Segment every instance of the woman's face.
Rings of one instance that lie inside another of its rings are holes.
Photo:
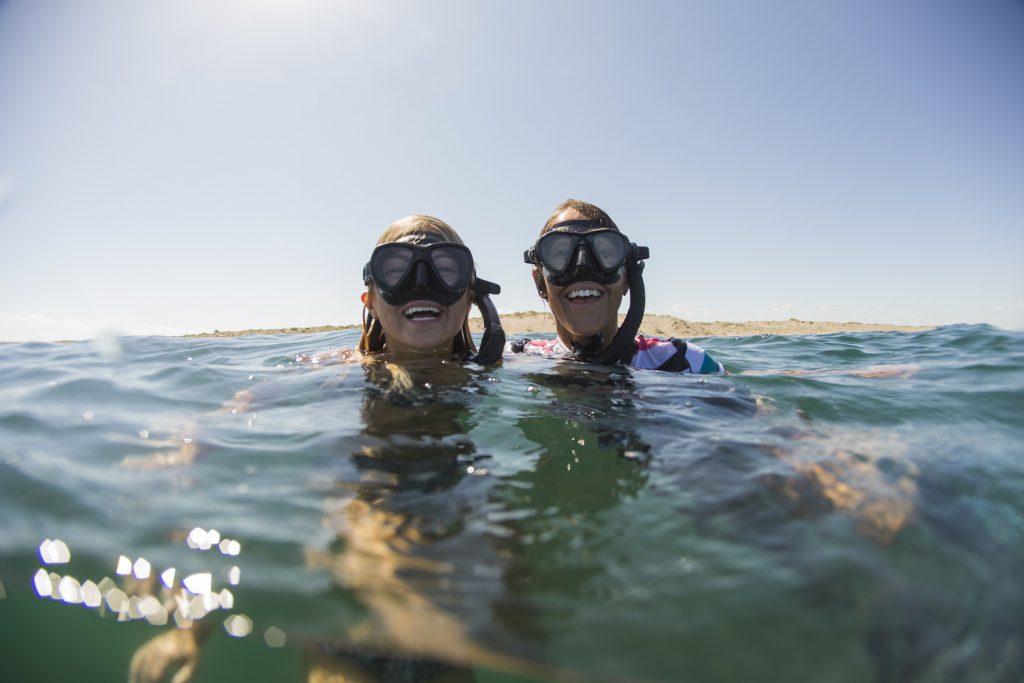
[[[398,305],[390,305],[371,287],[367,294],[365,305],[381,323],[386,341],[386,350],[390,352],[450,352],[453,347],[453,341],[462,328],[468,316],[470,305],[470,290],[448,307],[428,299],[421,299]]]
[[[624,275],[608,286],[591,281],[576,282],[563,287],[556,286],[546,279],[542,279],[547,301],[556,320],[559,336],[580,340],[602,334],[606,343],[610,341],[618,328],[618,310],[626,289],[626,283]],[[567,208],[558,215],[556,222],[585,219],[584,215],[572,208]]]

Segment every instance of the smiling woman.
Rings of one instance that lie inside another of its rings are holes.
[[[364,306],[363,329],[358,349],[365,354],[384,352],[402,355],[451,355],[485,364],[499,360],[505,337],[489,295],[501,292],[498,286],[476,277],[472,255],[455,230],[439,219],[422,215],[413,215],[395,222],[385,230],[364,269],[363,275],[367,290],[362,296]],[[468,315],[472,303],[478,304],[484,319],[485,329],[479,353],[469,330]]]

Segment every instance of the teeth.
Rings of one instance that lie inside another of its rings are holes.
[[[565,296],[570,299],[574,299],[582,297],[596,297],[601,296],[601,292],[595,289],[579,289],[571,292]]]
[[[411,317],[416,314],[421,313],[426,313],[438,316],[441,314],[441,310],[437,307],[419,306],[414,306],[405,310],[403,313],[406,317]]]

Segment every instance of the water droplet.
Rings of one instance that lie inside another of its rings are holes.
[[[162,583],[169,589],[174,588],[174,581],[176,573],[176,569],[172,567],[167,569],[160,575]]]
[[[151,595],[142,599],[139,604],[139,611],[142,616],[148,618],[154,615],[162,609],[162,605],[158,599]]]
[[[149,431],[147,430],[142,430],[137,434],[143,439],[148,439],[150,435]]]
[[[252,620],[244,614],[230,615],[224,622],[224,627],[228,634],[234,637],[244,637],[250,634],[252,630]]]
[[[82,416],[85,421],[92,421],[94,418],[94,412],[92,411],[85,411]]]
[[[228,573],[228,582],[232,585],[238,585],[240,581],[240,568],[237,566],[232,566]]]
[[[128,609],[128,598],[124,592],[117,588],[113,588],[105,594],[105,601],[112,612],[119,614],[125,613]]]
[[[276,627],[269,627],[264,633],[264,640],[269,647],[275,648],[284,647],[286,640],[286,634],[280,629]]]
[[[212,587],[212,575],[208,572],[203,572],[190,575],[181,581],[186,589],[192,593],[198,595],[209,593]]]
[[[146,619],[152,626],[162,626],[167,624],[168,620],[168,614],[166,608],[162,605],[158,604],[157,608],[150,614],[146,615]]]
[[[187,544],[191,549],[205,550],[209,550],[212,545],[209,533],[201,528],[197,527],[192,529],[186,539]]]
[[[70,551],[67,545],[60,539],[55,540],[47,539],[39,546],[39,554],[44,564],[64,564],[70,561]]]
[[[83,599],[83,603],[88,607],[93,608],[99,607],[102,601],[102,596],[99,587],[89,579],[81,585],[81,594]]]
[[[53,587],[48,574],[44,569],[39,569],[36,573],[33,578],[34,587],[38,596],[41,597],[50,597],[53,591]]]
[[[135,577],[140,580],[146,579],[150,576],[151,570],[151,564],[146,559],[139,557],[133,565],[133,573]]]
[[[126,576],[132,573],[132,562],[128,557],[121,555],[118,560],[117,566],[115,572],[118,575]]]
[[[81,587],[78,581],[70,576],[64,576],[59,582],[57,588],[62,601],[69,604],[79,604],[83,602]]]
[[[219,545],[219,548],[222,554],[230,556],[236,556],[240,553],[241,547],[239,541],[231,539],[223,539]]]

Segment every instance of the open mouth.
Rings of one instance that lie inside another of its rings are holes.
[[[565,295],[568,300],[580,303],[586,303],[597,299],[603,296],[603,292],[597,289],[591,288],[580,288],[572,291]]]
[[[417,321],[420,320],[433,320],[439,318],[442,313],[442,309],[436,306],[416,305],[406,309],[401,313],[409,320]]]

